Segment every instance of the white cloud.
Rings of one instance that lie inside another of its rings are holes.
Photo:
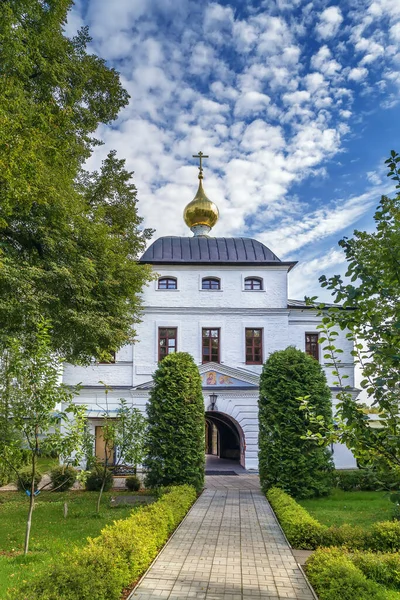
[[[348,75],[348,79],[357,82],[362,80],[366,78],[368,74],[368,70],[364,67],[358,67],[351,69]]]
[[[316,28],[317,32],[321,38],[325,39],[329,39],[333,37],[338,33],[340,26],[343,21],[343,17],[340,8],[337,6],[330,6],[321,13],[319,22]]]
[[[89,164],[96,168],[109,148],[116,148],[120,156],[126,157],[128,169],[135,171],[140,213],[144,216],[146,226],[157,228],[156,236],[169,234],[189,235],[182,218],[183,207],[196,195],[197,171],[192,155],[201,150],[211,156],[205,163],[205,190],[220,208],[221,218],[213,231],[217,235],[254,234],[280,255],[302,250],[309,265],[304,272],[312,273],[314,261],[337,259],[320,248],[331,235],[338,236],[347,227],[368,213],[379,194],[374,197],[355,192],[353,197],[333,203],[333,190],[326,196],[313,198],[316,187],[324,177],[329,182],[331,159],[343,150],[343,138],[355,133],[360,88],[369,83],[368,94],[384,99],[387,105],[397,102],[396,86],[400,88],[398,28],[393,16],[390,33],[384,34],[377,25],[394,10],[390,0],[367,1],[368,9],[362,10],[356,1],[346,8],[344,3],[324,8],[326,2],[303,4],[295,14],[293,0],[244,4],[239,16],[229,4],[216,0],[205,4],[189,0],[119,0],[114,4],[106,0],[76,1],[67,30],[88,21],[93,39],[91,49],[103,56],[122,73],[123,84],[131,95],[131,101],[111,128],[103,126],[99,133],[106,145],[97,149]],[[301,186],[308,176],[309,191],[298,198],[293,191],[293,185]],[[321,45],[312,56],[313,46],[307,42],[315,37],[316,29]],[[372,178],[375,171],[368,167],[368,174],[358,180],[378,185]],[[379,69],[379,80],[372,88],[371,79]],[[351,157],[343,153],[341,162],[350,164]]]
[[[335,75],[337,72],[341,70],[341,66],[336,60],[332,58],[332,54],[328,46],[324,45],[319,50],[312,58],[311,63],[312,67],[317,70],[325,74],[327,77]]]

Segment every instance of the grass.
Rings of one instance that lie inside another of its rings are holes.
[[[393,505],[389,500],[385,492],[367,492],[363,491],[347,492],[338,489],[334,489],[329,497],[317,498],[298,501],[308,512],[320,522],[328,526],[345,524],[356,525],[366,528],[370,527],[374,523],[380,521],[391,520],[393,509]]]
[[[126,518],[134,508],[129,506],[110,507],[110,497],[115,496],[116,492],[104,493],[100,516],[95,513],[97,492],[75,492],[55,493],[43,492],[38,496],[33,516],[30,550],[28,557],[22,555],[28,504],[27,497],[22,493],[12,492],[0,494],[0,599],[7,598],[7,589],[22,580],[28,580],[37,573],[45,570],[52,558],[74,545],[83,546],[86,542],[86,537],[96,537],[105,525],[119,519]],[[64,502],[68,502],[68,517],[64,520],[63,513]]]

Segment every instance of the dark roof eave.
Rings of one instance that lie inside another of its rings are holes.
[[[283,261],[258,261],[248,262],[236,261],[238,262],[230,261],[194,261],[172,260],[165,260],[155,259],[153,260],[140,260],[140,264],[150,264],[162,266],[177,265],[216,266],[230,266],[234,265],[241,266],[246,266],[259,267],[268,266],[289,267],[288,272],[297,265],[299,261],[291,261],[287,262]]]

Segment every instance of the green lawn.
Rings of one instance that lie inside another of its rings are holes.
[[[391,520],[393,509],[393,505],[389,500],[385,492],[366,492],[362,491],[352,492],[346,492],[336,489],[328,497],[305,500],[298,501],[312,516],[325,525],[340,525],[345,523],[364,527],[368,527],[372,524],[378,521]]]
[[[97,515],[95,511],[97,492],[74,492],[58,493],[42,492],[38,497],[34,511],[31,536],[31,551],[26,558],[22,553],[28,504],[28,498],[21,492],[0,493],[0,598],[5,600],[7,589],[21,580],[28,580],[32,575],[45,569],[52,558],[67,550],[71,545],[84,546],[87,536],[96,537],[107,523],[127,517],[132,512],[132,506],[110,507],[110,497],[118,494],[115,492],[105,493],[102,502],[101,514]],[[64,520],[63,509],[64,501],[68,501],[68,517]]]

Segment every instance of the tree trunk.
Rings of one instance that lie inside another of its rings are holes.
[[[32,515],[34,507],[35,494],[35,485],[36,463],[36,458],[33,453],[32,460],[32,466],[31,485],[29,503],[28,518],[27,518],[25,539],[24,550],[24,554],[27,555],[29,548],[30,535],[32,519]]]
[[[107,473],[107,468],[105,465],[104,469],[103,478],[101,487],[98,498],[97,502],[97,506],[96,511],[98,514],[100,511],[100,506],[102,495],[104,490]]]

